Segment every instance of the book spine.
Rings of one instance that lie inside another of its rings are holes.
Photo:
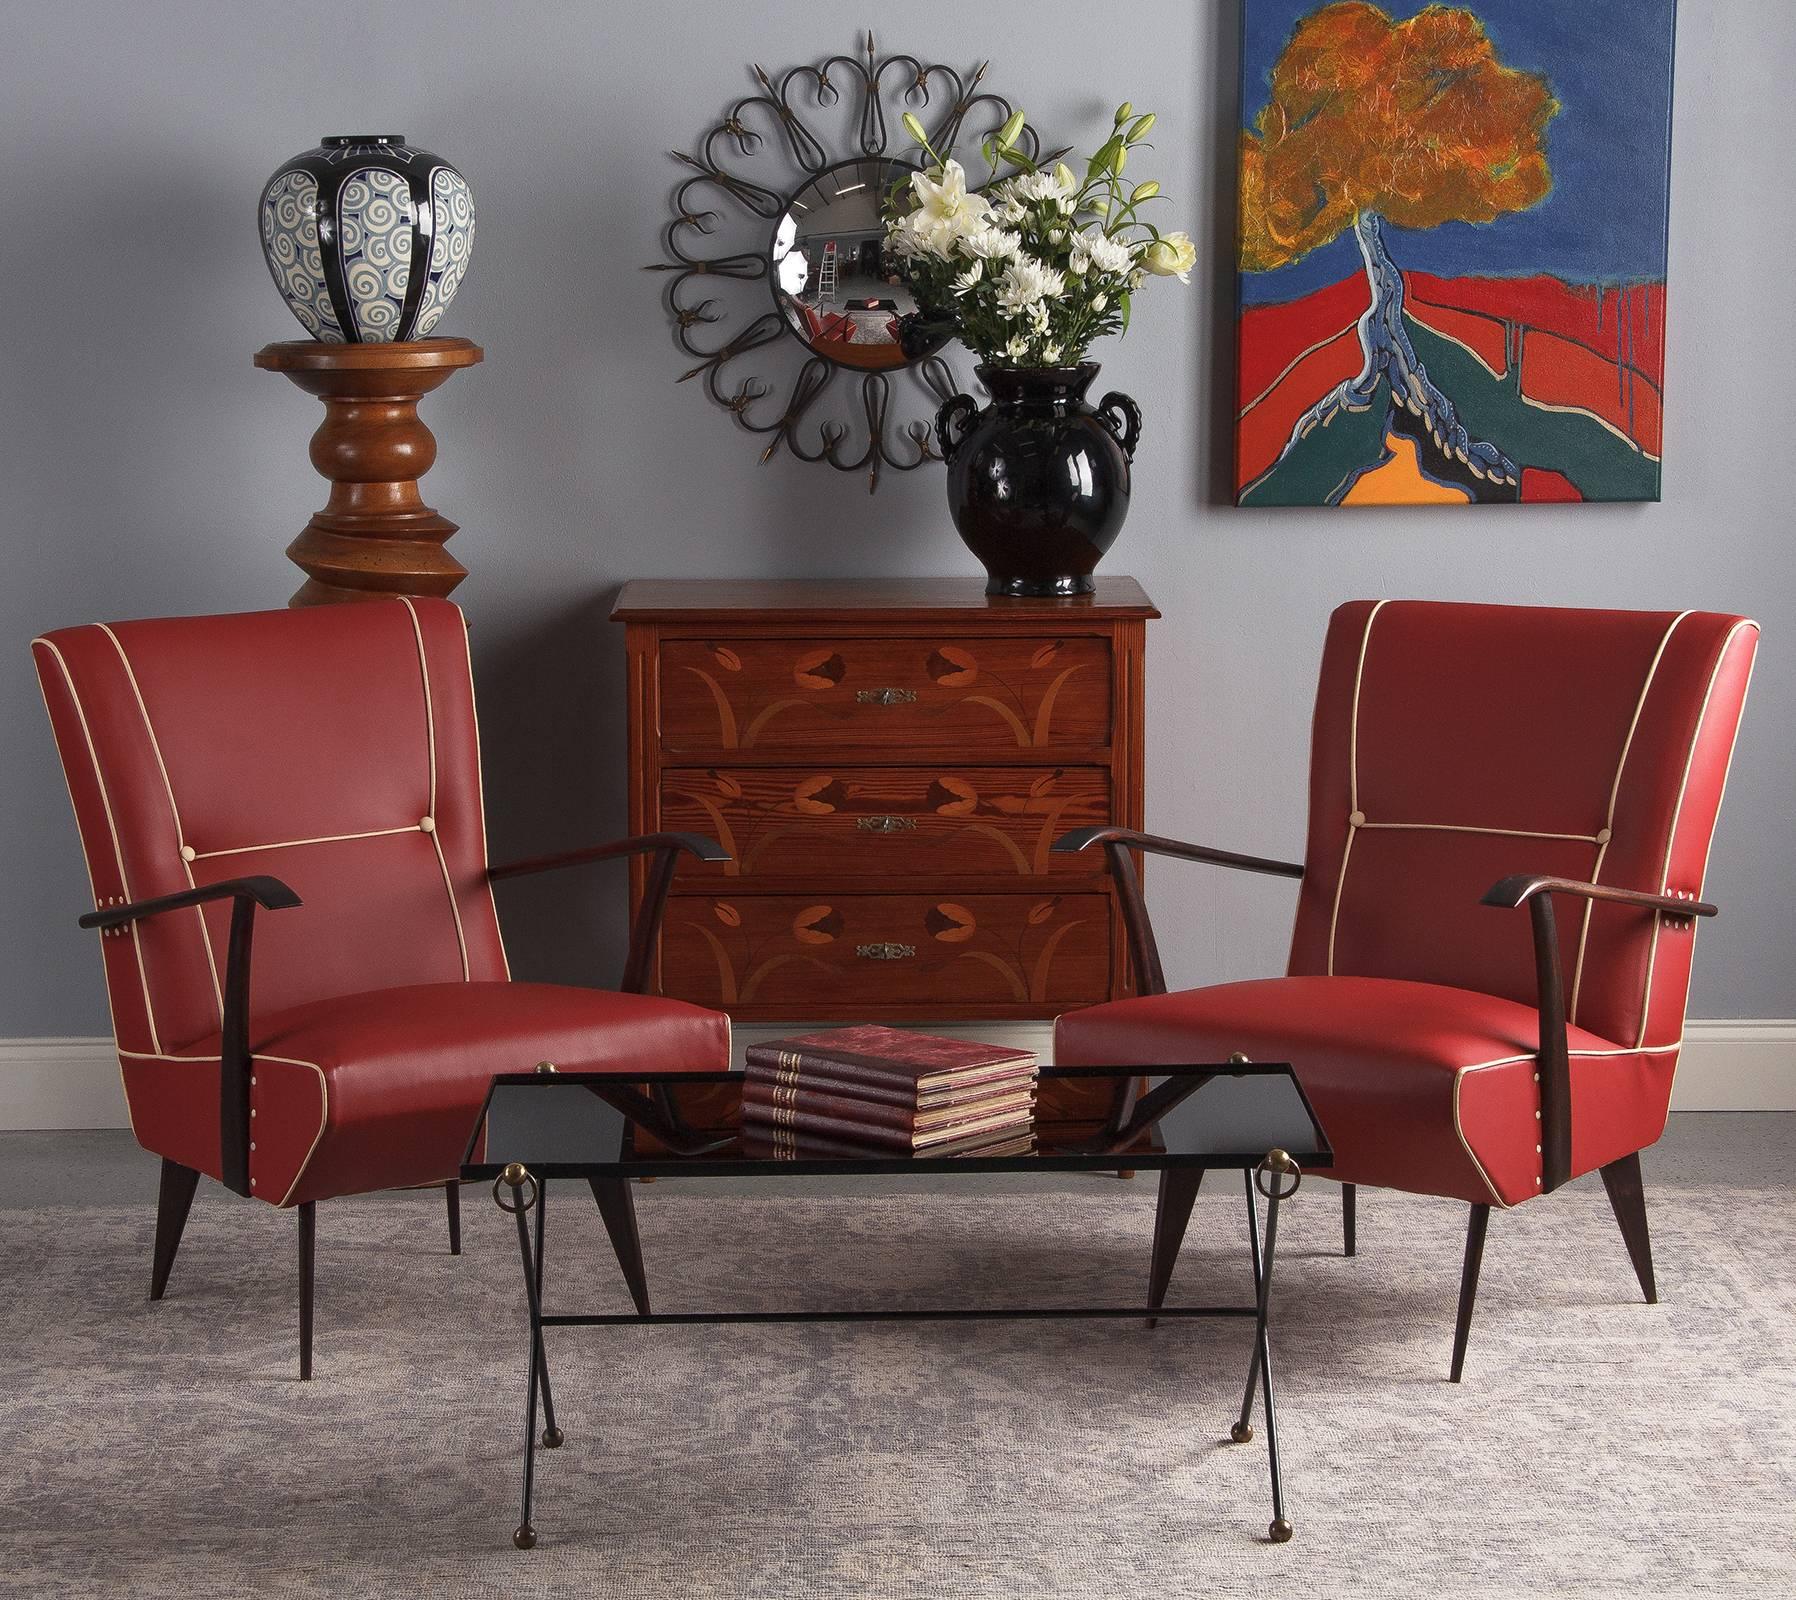
[[[910,1151],[913,1147],[911,1131],[785,1107],[767,1106],[744,1101],[742,1116],[745,1128],[756,1127],[766,1130],[816,1135],[903,1151]]]
[[[914,1101],[910,1104],[828,1092],[807,1082],[785,1086],[763,1079],[751,1078],[744,1082],[742,1097],[745,1116],[751,1107],[778,1112],[790,1110],[863,1125],[887,1126],[909,1137],[915,1125]]]
[[[745,1056],[744,1093],[756,1086],[813,1089],[849,1099],[913,1110],[919,1101],[915,1082],[881,1083],[840,1077],[830,1070],[831,1064],[815,1057],[803,1058],[809,1065],[796,1071],[762,1063],[755,1058],[756,1047],[751,1047]]]

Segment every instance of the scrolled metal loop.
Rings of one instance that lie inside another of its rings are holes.
[[[1289,1153],[1280,1148],[1273,1148],[1254,1169],[1254,1183],[1260,1194],[1267,1199],[1287,1200],[1301,1187],[1302,1175],[1299,1165]],[[1279,1179],[1287,1176],[1291,1179],[1289,1189],[1279,1187]]]
[[[513,1162],[507,1165],[493,1184],[494,1203],[507,1214],[527,1213],[536,1206],[539,1194],[538,1180],[521,1163]],[[501,1193],[503,1188],[510,1188],[516,1197],[516,1204],[507,1204]],[[528,1196],[523,1192],[528,1187]]]

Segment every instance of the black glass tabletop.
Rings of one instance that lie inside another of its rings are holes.
[[[741,1119],[741,1073],[689,1073],[631,1076],[556,1073],[502,1075],[495,1079],[468,1147],[461,1176],[468,1180],[497,1177],[512,1162],[539,1178],[1024,1171],[1252,1167],[1274,1149],[1284,1150],[1304,1170],[1332,1165],[1331,1149],[1291,1069],[1282,1063],[1156,1067],[1144,1078],[1140,1067],[1043,1068],[1042,1080],[1104,1080],[1113,1085],[1108,1118],[1064,1121],[1025,1112],[1017,1121],[918,1149],[870,1143],[878,1134],[842,1139]]]

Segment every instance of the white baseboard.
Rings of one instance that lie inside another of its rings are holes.
[[[0,1040],[0,1131],[128,1127],[117,1058],[109,1038],[16,1038]],[[1796,1111],[1796,1019],[1690,1020],[1671,1102],[1674,1111]],[[934,1031],[1034,1049],[1044,1060],[1051,1058],[1052,1026],[1046,1022],[981,1025],[931,1024]],[[737,1058],[747,1044],[798,1030],[792,1027],[737,1027]]]

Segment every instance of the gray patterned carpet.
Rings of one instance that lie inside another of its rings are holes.
[[[1652,1196],[1664,1305],[1641,1304],[1600,1191],[1587,1185],[1493,1222],[1467,1384],[1444,1382],[1464,1208],[1388,1195],[1362,1196],[1359,1259],[1338,1256],[1336,1190],[1315,1182],[1287,1210],[1276,1309],[1286,1470],[1297,1539],[1272,1547],[1264,1450],[1223,1444],[1244,1373],[1246,1324],[1012,1324],[560,1331],[550,1341],[568,1446],[541,1461],[538,1550],[514,1552],[523,1308],[514,1239],[481,1191],[467,1191],[468,1254],[448,1258],[435,1195],[385,1196],[320,1208],[318,1378],[295,1381],[291,1219],[203,1188],[167,1301],[145,1302],[151,1215],[123,1207],[0,1212],[0,1594],[38,1596],[376,1596],[861,1597],[1261,1595],[1515,1597],[1796,1593],[1796,1201],[1791,1191],[1660,1186]],[[659,1307],[851,1302],[877,1284],[908,1300],[1133,1297],[1144,1275],[1153,1185],[1083,1178],[1033,1196],[921,1194],[847,1200],[712,1196],[666,1184],[638,1191],[642,1230]],[[550,1303],[627,1307],[591,1204],[566,1187],[553,1196]],[[1216,1298],[1243,1282],[1239,1192],[1225,1185],[1199,1202],[1173,1298]]]

